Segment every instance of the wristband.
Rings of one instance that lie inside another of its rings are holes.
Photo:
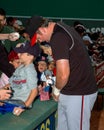
[[[53,89],[53,94],[57,96],[60,94],[60,90],[54,86]]]

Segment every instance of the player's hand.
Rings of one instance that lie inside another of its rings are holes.
[[[56,95],[52,93],[52,96],[55,101],[58,102],[59,99],[59,95],[56,96]]]
[[[56,89],[56,86],[52,86],[52,96],[55,101],[58,101],[59,99],[60,91],[57,87]]]

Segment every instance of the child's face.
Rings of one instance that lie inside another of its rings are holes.
[[[38,71],[40,72],[44,72],[47,68],[47,63],[44,61],[39,61],[38,64]]]
[[[49,66],[48,64],[48,69],[52,71],[53,71],[55,67],[55,63],[54,62],[50,62]]]
[[[33,56],[28,53],[18,53],[18,57],[19,57],[21,63],[25,65],[29,65],[28,64],[33,62],[34,58],[34,56]]]

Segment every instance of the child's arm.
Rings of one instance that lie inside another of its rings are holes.
[[[28,98],[25,102],[26,107],[29,107],[31,105],[35,98],[38,94],[38,90],[39,89],[36,88],[32,89],[30,94]],[[23,109],[19,107],[15,107],[13,111],[13,114],[17,116],[18,116],[26,109]]]
[[[35,98],[38,94],[38,90],[39,89],[36,88],[32,89],[30,94],[28,98],[25,102],[26,107],[29,107],[31,105]]]

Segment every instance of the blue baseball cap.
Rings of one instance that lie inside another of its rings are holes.
[[[16,53],[28,53],[34,56],[35,57],[39,56],[41,52],[41,49],[38,43],[37,43],[33,46],[31,46],[30,42],[25,42],[27,43],[22,43],[20,47],[15,47],[14,50]]]

